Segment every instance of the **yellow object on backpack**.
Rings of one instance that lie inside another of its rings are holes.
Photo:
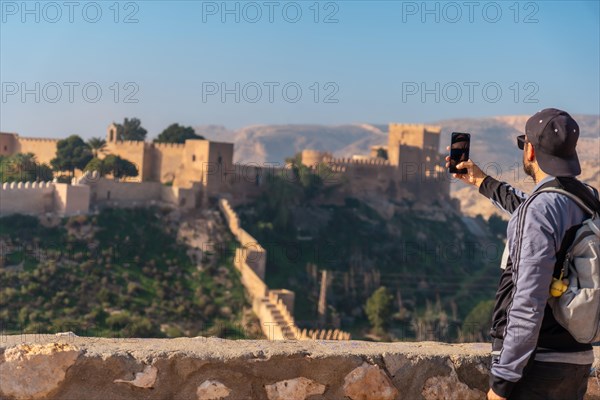
[[[553,281],[550,290],[550,295],[553,297],[559,297],[564,293],[565,293],[568,287],[569,281],[566,279],[561,279],[553,278]]]

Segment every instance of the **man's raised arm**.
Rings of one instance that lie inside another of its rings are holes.
[[[479,193],[490,199],[493,204],[507,213],[512,214],[521,203],[526,200],[527,195],[518,189],[515,188],[507,183],[499,181],[485,174],[472,160],[468,160],[457,165],[457,169],[467,169],[467,174],[453,174],[453,177],[467,184],[473,185],[479,188]],[[446,156],[446,167],[449,167],[449,156]]]
[[[511,215],[520,204],[526,200],[527,195],[518,189],[504,182],[499,181],[487,175],[479,187],[479,193],[490,199],[494,205],[507,212]]]

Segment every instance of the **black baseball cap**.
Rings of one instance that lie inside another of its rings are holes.
[[[527,120],[525,130],[527,141],[533,145],[538,164],[542,171],[551,176],[577,176],[582,172],[576,150],[576,147],[579,135],[579,127],[577,123],[567,112],[553,108],[547,108],[538,112]],[[519,148],[523,148],[524,137],[518,138]]]

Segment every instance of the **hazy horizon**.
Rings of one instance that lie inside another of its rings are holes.
[[[436,124],[444,121],[455,120],[470,120],[489,119],[507,117],[526,117],[530,114],[508,114],[504,115],[464,116],[457,116],[441,119],[435,119],[424,121],[412,121],[402,120],[380,121],[376,122],[368,121],[350,121],[335,123],[320,123],[308,121],[304,122],[286,123],[256,123],[239,126],[229,126],[224,123],[206,123],[200,124],[191,123],[190,126],[197,130],[203,127],[221,127],[230,132],[236,132],[245,128],[269,126],[312,126],[335,127],[346,126],[369,125],[377,126],[386,125],[390,123],[397,123]],[[56,138],[61,138],[71,134],[76,134],[86,139],[93,137],[104,137],[106,133],[106,128],[113,122],[121,123],[121,121],[110,120],[100,132],[84,134],[77,132],[60,132],[55,135],[45,134],[27,133],[22,130],[12,129],[0,129],[0,132],[7,133],[15,133],[23,137]],[[168,125],[156,131],[149,130],[142,119],[142,124],[148,131],[147,140],[151,140],[161,133]],[[600,114],[588,114],[584,113],[570,112],[574,116],[581,116],[596,117],[600,119]],[[129,118],[136,117],[134,116],[126,116]],[[176,123],[177,121],[171,122]]]

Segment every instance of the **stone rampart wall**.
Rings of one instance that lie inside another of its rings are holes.
[[[302,330],[296,326],[293,314],[294,294],[291,290],[279,289],[271,290],[264,281],[266,270],[266,251],[254,238],[241,228],[239,218],[227,200],[222,198],[219,202],[219,208],[223,214],[229,228],[242,247],[236,249],[234,264],[241,274],[241,280],[250,298],[254,312],[260,320],[262,332],[270,339],[315,339],[350,340],[350,334],[337,330]]]
[[[54,211],[54,198],[55,184],[51,182],[34,182],[16,183],[14,182],[1,184],[0,189],[0,215],[6,215],[18,213],[23,214],[36,215]]]
[[[36,156],[36,160],[40,163],[49,164],[52,159],[56,157],[56,152],[58,139],[37,138],[26,138],[17,136],[17,146],[12,151],[16,153],[32,153]]]

